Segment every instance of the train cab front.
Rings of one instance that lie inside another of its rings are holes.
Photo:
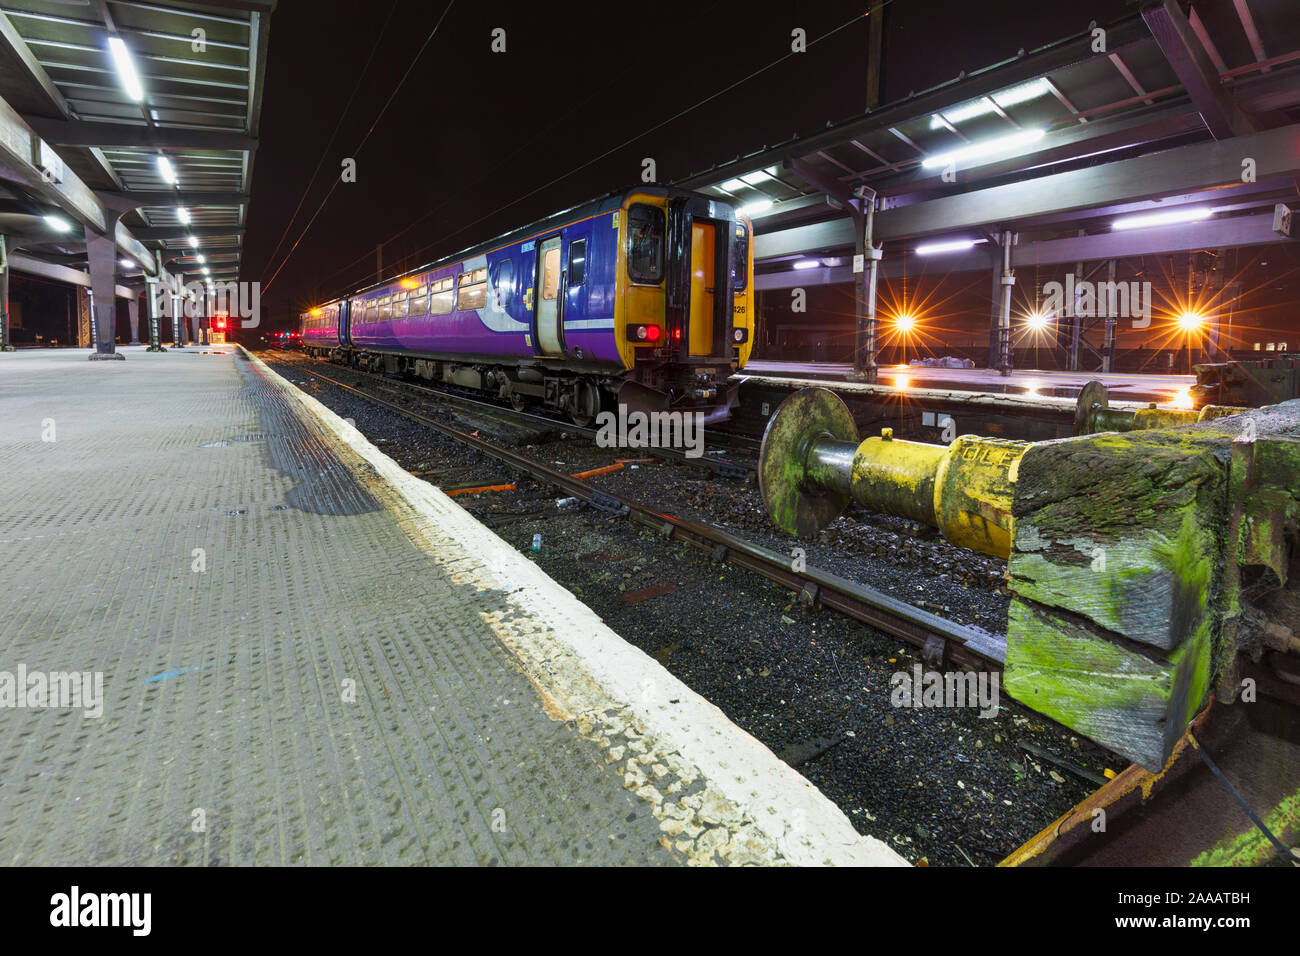
[[[754,318],[751,227],[731,205],[700,194],[664,190],[662,196],[631,196],[626,204],[627,226],[625,249],[629,286],[625,306],[625,336],[635,355],[634,374],[621,386],[618,402],[631,408],[701,413],[706,423],[725,421],[738,401],[738,389],[728,379],[747,362],[752,346]]]

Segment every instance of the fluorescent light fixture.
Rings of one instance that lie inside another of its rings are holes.
[[[141,102],[144,97],[144,92],[138,75],[129,52],[123,40],[118,37],[110,37],[108,42],[110,52],[118,73],[122,85],[130,99],[136,102]]]
[[[767,180],[771,178],[766,172],[760,170],[749,174],[744,174],[739,177],[742,181],[752,186],[757,187]]]
[[[197,248],[199,244],[199,240],[195,237],[191,235],[187,237],[187,241],[190,246],[194,248]]]
[[[972,248],[979,240],[967,239],[953,240],[918,245],[915,251],[919,255],[924,255],[960,251]]]
[[[120,265],[126,268],[136,268],[136,263],[129,259],[124,258],[119,260]]]
[[[184,225],[190,224],[191,220],[191,215],[188,209],[184,207],[178,207],[177,212],[177,216],[180,223]]]
[[[985,97],[941,111],[931,118],[930,129],[944,128],[945,120],[950,124],[956,124],[975,117],[995,112],[995,106],[1004,109],[1051,92],[1047,79],[1039,79],[1032,82],[1013,87],[989,97]]]
[[[53,229],[58,232],[69,232],[72,228],[71,224],[65,219],[55,215],[46,215],[44,218],[45,222]]]
[[[926,169],[938,168],[1011,151],[1041,139],[1045,133],[1043,129],[1032,129],[987,140],[935,155],[926,157],[921,164]]]
[[[1018,104],[1048,93],[1052,88],[1047,78],[1041,78],[995,94],[991,97],[997,105],[1004,108]]]
[[[728,192],[735,192],[744,189],[748,185],[742,179],[732,179],[723,183],[720,188]]]
[[[793,268],[797,270],[816,268],[820,266],[819,260],[809,259],[795,261]]]
[[[1215,210],[1204,206],[1186,208],[1122,217],[1112,222],[1112,229],[1128,229],[1191,222],[1208,218]]]
[[[198,264],[205,264],[205,257],[201,254],[197,254],[196,257]]]
[[[159,155],[156,159],[157,168],[164,181],[169,184],[175,184],[177,180],[176,174],[170,160],[165,156]]]
[[[771,208],[773,204],[771,200],[763,199],[742,206],[737,209],[737,215],[747,217],[751,217],[756,214],[763,212]]]
[[[202,274],[206,276],[210,274],[210,269],[205,266],[201,270]]]

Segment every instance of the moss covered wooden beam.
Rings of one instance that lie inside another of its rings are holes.
[[[1109,433],[1032,445],[1019,462],[1013,505],[1014,533],[1009,569],[1012,593],[1005,684],[1009,694],[1154,771],[1163,766],[1177,741],[1239,649],[1243,634],[1235,625],[1243,561],[1285,570],[1287,542],[1295,539],[1298,513],[1296,455],[1300,447],[1300,401],[1199,424],[1119,434]]]

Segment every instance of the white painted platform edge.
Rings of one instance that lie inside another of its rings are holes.
[[[540,693],[562,699],[599,689],[580,710],[599,714],[612,706],[630,711],[653,739],[684,757],[736,807],[744,809],[782,854],[773,861],[804,865],[910,866],[907,861],[881,840],[857,833],[843,812],[802,776],[645,653],[625,641],[584,604],[435,487],[409,473],[336,414],[277,374],[245,349],[245,355],[341,443],[355,451],[428,525],[430,538],[444,542],[450,535],[464,552],[452,558],[459,569],[504,592],[523,614],[546,621],[546,634],[570,650],[562,667],[581,666],[591,682],[578,680],[554,667],[535,666],[555,657],[542,643],[515,648]],[[511,638],[528,643],[536,638],[525,628],[513,631]],[[654,703],[646,701],[646,687],[654,687]]]

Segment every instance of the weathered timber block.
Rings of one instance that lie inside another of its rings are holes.
[[[1011,606],[1008,650],[1004,679],[1008,693],[1023,703],[1155,772],[1161,769],[1187,725],[1202,706],[1211,678],[1211,630],[1208,621],[1174,653],[1166,657],[1137,644],[1109,638],[1087,623],[1039,605],[1014,599]]]
[[[1014,544],[1010,560],[1013,592],[1019,597],[1079,615],[1127,639],[1170,651],[1198,627],[1206,612],[1215,582],[1217,557],[1227,521],[1225,507],[1231,443],[1225,438],[1195,439],[1165,430],[1109,433],[1034,445],[1020,462],[1014,504]]]
[[[1300,400],[1195,425],[1120,434],[1109,433],[1034,445],[1020,461],[1013,504],[1014,534],[1009,566],[1012,593],[1005,682],[1009,694],[1151,770],[1159,770],[1217,679],[1228,680],[1238,650],[1258,653],[1262,627],[1278,633],[1275,608],[1289,606],[1288,569],[1297,566],[1294,545],[1300,525]]]

